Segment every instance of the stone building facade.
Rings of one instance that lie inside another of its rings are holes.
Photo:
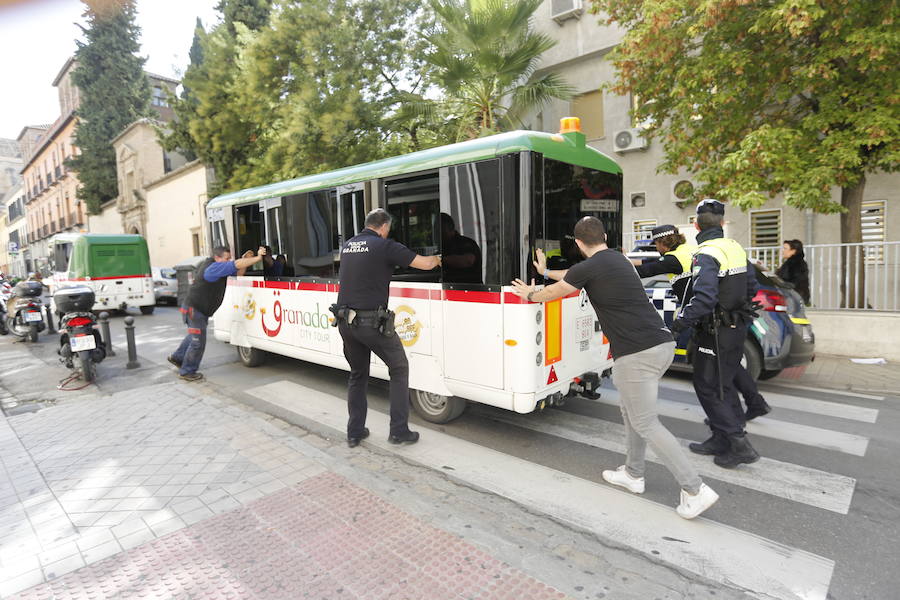
[[[117,212],[121,215],[122,229],[124,233],[146,235],[148,223],[148,210],[147,185],[170,172],[179,168],[187,162],[181,154],[164,151],[157,138],[157,129],[165,125],[161,122],[149,119],[141,119],[131,124],[112,141],[116,154],[119,195],[115,200]]]
[[[23,247],[27,234],[27,221],[25,217],[25,192],[24,185],[20,182],[8,191],[3,202],[2,232],[0,236],[2,243],[0,247],[0,270],[8,276],[22,278],[26,277],[30,269],[30,260],[28,249]]]
[[[148,216],[146,236],[152,266],[170,267],[192,256],[207,255],[211,252],[206,224],[206,204],[208,200],[207,191],[212,180],[212,169],[196,160],[166,174],[146,187]]]
[[[532,129],[553,132],[558,130],[560,117],[579,116],[589,144],[614,158],[622,167],[624,174],[624,197],[623,220],[626,240],[645,237],[648,230],[658,224],[672,223],[689,229],[694,212],[694,203],[679,203],[678,191],[697,183],[688,172],[677,175],[659,174],[655,171],[664,157],[659,141],[645,143],[640,137],[641,125],[633,122],[629,113],[634,99],[600,91],[600,86],[614,79],[615,73],[608,54],[622,41],[624,30],[600,24],[601,16],[589,14],[589,2],[555,2],[545,0],[535,14],[534,27],[557,41],[557,45],[543,55],[537,74],[556,71],[578,90],[572,101],[553,101],[538,112],[526,116],[525,123]],[[727,215],[727,233],[746,246],[780,246],[783,239],[799,238],[807,244],[835,244],[840,242],[839,217],[798,210],[786,205],[780,197],[759,209],[746,212],[731,209]],[[864,239],[894,241],[900,240],[900,211],[888,210],[889,205],[900,200],[900,174],[868,174],[864,200]],[[831,197],[839,203],[841,190],[834,187]],[[570,9],[554,14],[564,4]]]
[[[49,240],[56,233],[67,231],[90,231],[101,233],[112,233],[124,231],[126,214],[121,211],[119,198],[110,201],[96,217],[87,215],[85,204],[75,196],[79,185],[76,173],[69,171],[64,161],[80,152],[74,143],[74,133],[77,123],[75,113],[80,101],[79,89],[72,83],[71,74],[76,64],[73,58],[69,58],[52,82],[59,95],[60,116],[51,126],[26,126],[17,140],[23,151],[24,165],[21,172],[24,183],[28,231],[25,241],[32,263],[31,268],[49,272]],[[157,115],[166,119],[172,118],[172,112],[166,103],[164,90],[174,91],[178,84],[176,80],[148,73],[152,90],[151,104]],[[141,222],[139,218],[129,215],[133,223]],[[159,176],[165,171],[154,172],[151,179]],[[138,230],[143,233],[146,224],[141,224]],[[110,208],[115,217],[110,219]]]

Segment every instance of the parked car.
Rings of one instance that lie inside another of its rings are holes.
[[[784,368],[807,365],[815,359],[815,339],[811,324],[807,318],[802,300],[792,286],[771,273],[765,272],[757,266],[755,270],[759,289],[754,299],[762,305],[759,315],[750,326],[744,346],[744,357],[742,362],[754,379],[767,379],[777,376]],[[667,325],[671,325],[679,308],[667,277],[663,275],[644,279],[643,283],[648,295]],[[679,338],[672,369],[691,371],[690,357],[692,352],[690,331],[685,331]],[[659,254],[642,248],[638,251],[628,253],[629,258],[652,260],[658,259]]]
[[[165,302],[163,303],[177,304],[177,283],[176,272],[174,268],[164,267],[153,267],[152,272],[153,278],[155,299],[157,303]]]

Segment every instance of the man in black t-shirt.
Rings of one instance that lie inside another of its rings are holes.
[[[337,301],[338,315],[342,314],[341,309],[351,309],[352,318],[338,318],[338,326],[343,342],[344,355],[350,366],[348,390],[348,407],[349,417],[347,429],[348,446],[355,447],[370,434],[365,426],[367,407],[366,393],[372,351],[388,365],[390,379],[390,427],[389,442],[396,444],[417,442],[419,434],[408,429],[409,403],[408,377],[409,373],[408,361],[400,339],[393,329],[388,337],[379,330],[378,309],[387,307],[390,283],[395,267],[431,270],[441,266],[440,256],[420,256],[405,246],[388,238],[392,220],[391,214],[380,208],[371,211],[366,217],[364,230],[344,244],[341,250],[340,287]]]
[[[656,408],[659,380],[673,361],[675,344],[672,336],[647,296],[634,267],[624,255],[607,247],[605,229],[601,221],[593,217],[584,217],[575,226],[574,233],[577,246],[586,259],[566,270],[548,270],[543,252],[539,250],[534,265],[540,274],[557,282],[539,291],[517,278],[513,283],[514,293],[533,302],[545,302],[566,296],[583,288],[595,310],[603,332],[608,337],[615,362],[612,376],[619,393],[627,443],[626,463],[615,470],[604,470],[602,476],[607,482],[635,493],[644,493],[645,448],[648,443],[677,480],[683,491],[676,512],[684,518],[693,519],[716,502],[718,495],[703,482],[676,438],[660,424]]]

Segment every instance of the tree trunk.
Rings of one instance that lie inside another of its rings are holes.
[[[866,308],[865,295],[866,281],[864,249],[860,246],[844,246],[841,252],[841,307],[855,309]],[[850,244],[862,242],[861,218],[862,210],[862,200],[866,182],[864,174],[854,186],[841,188],[841,204],[846,210],[840,216],[841,244]]]

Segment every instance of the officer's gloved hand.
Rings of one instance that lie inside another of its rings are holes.
[[[763,305],[757,301],[753,300],[749,305],[749,315],[750,319],[756,319],[759,315],[759,311],[763,310]]]
[[[686,324],[680,319],[676,319],[670,327],[673,337],[677,341],[680,337],[681,333],[688,328]]]

